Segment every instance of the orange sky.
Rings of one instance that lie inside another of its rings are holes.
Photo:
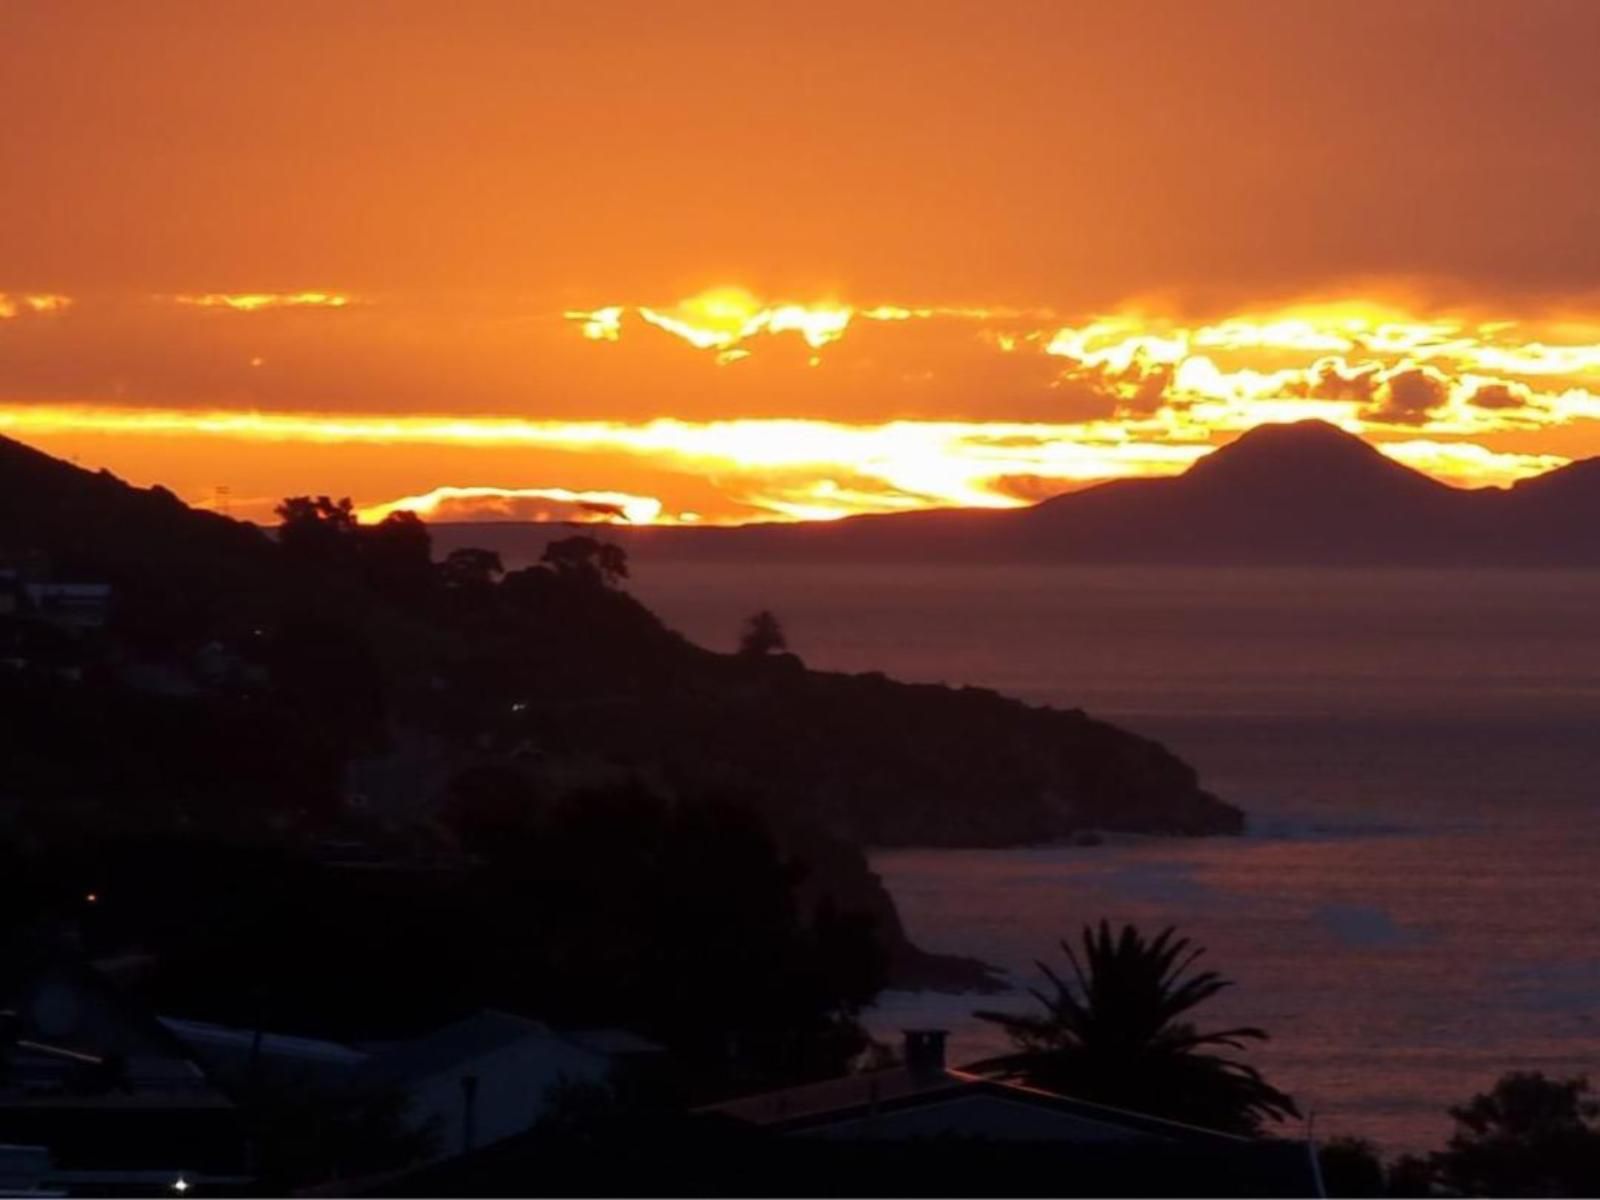
[[[442,515],[625,512],[639,520],[820,518],[949,503],[1014,504],[1104,477],[1169,472],[1258,421],[1318,415],[1370,436],[1400,459],[1460,483],[1499,483],[1600,450],[1600,72],[1600,5],[1589,3],[948,3],[768,5],[292,2],[257,5],[19,0],[0,9],[0,71],[11,103],[0,144],[0,431],[126,477],[259,517],[286,491],[347,492],[374,513],[403,500]]]

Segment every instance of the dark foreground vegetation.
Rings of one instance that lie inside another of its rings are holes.
[[[1510,1072],[1491,1089],[1450,1110],[1456,1128],[1445,1149],[1423,1155],[1407,1154],[1385,1162],[1373,1144],[1360,1139],[1337,1138],[1322,1147],[1321,1160],[1329,1196],[1341,1197],[1496,1196],[1517,1197],[1578,1197],[1600,1195],[1600,1108],[1585,1077],[1551,1079],[1538,1072]]]

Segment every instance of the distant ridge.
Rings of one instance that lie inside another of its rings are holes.
[[[711,529],[608,527],[605,533],[645,556],[768,560],[1125,563],[1206,565],[1600,567],[1600,458],[1578,462],[1507,488],[1452,488],[1386,457],[1367,442],[1321,421],[1257,426],[1172,478],[1113,481],[1056,497],[1027,509],[947,510],[851,518],[836,522]],[[561,527],[484,524],[435,528],[442,545],[471,541],[494,546],[512,557],[534,552]]]

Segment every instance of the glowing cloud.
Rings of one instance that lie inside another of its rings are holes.
[[[440,521],[496,520],[624,521],[638,525],[656,522],[662,511],[661,502],[655,498],[614,491],[577,491],[561,488],[506,488],[482,486],[466,487],[442,486],[420,495],[410,496],[360,509],[358,515],[365,522],[376,522],[397,511],[410,511],[428,519]]]
[[[878,322],[926,321],[940,319],[974,322],[1052,319],[1051,311],[961,306],[906,306],[883,304],[862,309],[825,299],[806,303],[762,300],[746,289],[731,286],[711,288],[669,306],[635,306],[613,305],[592,310],[567,310],[562,316],[579,324],[583,336],[592,341],[619,342],[626,313],[699,349],[715,352],[718,364],[732,363],[750,355],[744,344],[765,335],[796,333],[815,351],[844,338],[854,319]]]
[[[181,294],[170,297],[170,301],[180,306],[221,309],[239,312],[254,312],[263,310],[285,308],[344,308],[353,302],[347,295],[315,291],[294,293],[221,293]]]
[[[748,355],[740,352],[741,344],[760,335],[795,333],[814,350],[842,338],[854,314],[851,307],[822,302],[810,304],[762,302],[741,287],[712,288],[669,307],[639,306],[631,310],[644,321],[703,350],[718,351],[718,363],[734,362]],[[579,323],[584,336],[591,340],[618,341],[625,307],[611,306],[590,311],[569,309],[563,316]]]
[[[624,311],[621,306],[611,306],[590,311],[576,310],[568,310],[562,315],[568,320],[579,322],[584,337],[590,340],[603,341],[616,341],[620,338],[621,320]]]
[[[1505,486],[1524,478],[1566,465],[1569,460],[1560,455],[1497,452],[1472,443],[1450,443],[1424,439],[1383,444],[1380,449],[1393,459],[1445,482],[1464,487]]]
[[[1263,422],[1321,418],[1355,432],[1411,430],[1450,436],[1473,436],[1562,424],[1600,409],[1590,385],[1600,382],[1600,323],[1578,329],[1589,341],[1557,343],[1526,336],[1518,322],[1407,318],[1388,308],[1345,304],[1306,307],[1191,326],[1145,317],[1116,316],[1056,329],[1043,344],[1044,353],[1063,360],[1061,379],[1092,388],[1116,403],[1124,417],[1160,415],[1170,427],[1199,426],[1214,430],[1240,430]]]
[[[1314,418],[1332,421],[1354,432],[1383,431],[1469,436],[1591,419],[1600,408],[1593,385],[1600,383],[1600,322],[1567,322],[1543,336],[1536,324],[1461,316],[1415,316],[1395,304],[1349,301],[1307,304],[1189,324],[1139,311],[1102,315],[1074,324],[1059,324],[1048,310],[887,304],[856,308],[831,302],[769,304],[743,288],[713,288],[668,307],[620,306],[566,313],[592,342],[619,342],[627,315],[708,352],[722,366],[759,354],[764,337],[797,332],[814,351],[844,338],[855,323],[952,322],[951,337],[1005,355],[1039,355],[1056,365],[1056,382],[1099,397],[1122,419],[1159,419],[1170,432],[1199,433],[1248,428],[1261,422]]]
[[[73,302],[70,297],[58,294],[14,294],[0,293],[0,320],[9,319],[25,314],[50,314],[64,312]]]

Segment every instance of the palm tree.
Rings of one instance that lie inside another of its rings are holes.
[[[1041,961],[1038,966],[1053,987],[1053,994],[1029,989],[1046,1011],[1042,1016],[985,1011],[974,1014],[1005,1029],[1017,1050],[978,1064],[973,1068],[1077,1097],[1235,1133],[1255,1133],[1263,1120],[1300,1116],[1292,1098],[1267,1084],[1255,1067],[1208,1050],[1245,1050],[1247,1043],[1267,1040],[1267,1033],[1253,1026],[1201,1032],[1183,1016],[1232,984],[1212,971],[1190,971],[1204,951],[1169,927],[1150,940],[1131,924],[1114,936],[1108,922],[1083,927],[1081,959],[1066,939],[1060,943],[1074,976],[1068,983]]]

